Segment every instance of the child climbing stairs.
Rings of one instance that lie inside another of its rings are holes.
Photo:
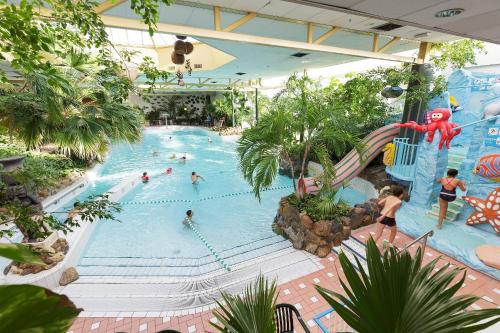
[[[445,217],[444,222],[450,222],[455,221],[462,210],[465,202],[460,198],[465,194],[457,187],[457,199],[454,201],[449,203],[447,213]],[[452,148],[448,153],[448,162],[447,169],[455,169],[460,170],[461,165],[466,156],[461,152]],[[426,215],[437,220],[439,213],[439,204],[440,203],[436,202],[427,213]],[[458,177],[460,179],[460,173]]]

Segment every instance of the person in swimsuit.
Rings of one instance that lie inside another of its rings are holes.
[[[448,207],[449,203],[454,201],[457,197],[456,192],[456,188],[459,187],[462,191],[466,191],[465,184],[462,180],[455,178],[458,174],[458,170],[454,169],[449,169],[447,173],[447,177],[440,178],[437,182],[442,185],[439,197],[439,208],[440,206],[437,229],[442,229],[442,224],[447,212]]]
[[[379,240],[382,235],[384,229],[387,225],[390,229],[389,243],[393,244],[395,237],[397,233],[397,228],[395,216],[397,210],[401,207],[402,199],[404,196],[404,192],[402,186],[393,186],[391,190],[392,195],[386,197],[382,199],[377,203],[383,207],[381,211],[381,216],[376,219],[377,223],[377,228],[375,238],[375,243]]]
[[[202,176],[198,174],[194,171],[193,171],[191,176],[192,184],[198,184],[198,183],[200,179],[205,181],[205,180]]]
[[[149,180],[149,175],[148,177],[147,172],[143,172],[143,174],[141,178],[141,179],[143,183],[147,183]]]
[[[185,225],[187,225],[192,222],[193,212],[192,210],[189,210],[186,212],[186,216],[182,223]]]

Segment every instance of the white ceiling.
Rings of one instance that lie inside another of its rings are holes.
[[[410,25],[437,32],[432,34],[449,34],[483,40],[495,43],[500,43],[500,0],[494,0],[309,0],[286,0],[295,4],[307,4],[318,9],[332,10],[374,18],[390,21],[404,25]],[[457,16],[446,18],[435,17],[436,12],[453,8],[461,8],[465,11]]]

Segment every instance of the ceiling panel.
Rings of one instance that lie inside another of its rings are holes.
[[[467,18],[465,21],[463,20],[456,21],[441,25],[439,27],[446,29],[466,33],[471,32],[475,33],[476,32],[490,29],[491,25],[491,22],[500,22],[500,8],[499,10],[493,11]]]
[[[300,20],[305,20],[309,21],[313,17],[323,11],[322,9],[315,7],[300,5],[298,5],[292,10],[286,13],[286,17],[289,18]]]
[[[341,18],[342,17],[346,16],[347,14],[339,12],[336,12],[327,10],[323,10],[319,12],[319,13],[309,19],[313,22],[331,25],[331,21],[332,22]]]
[[[263,7],[259,10],[259,13],[275,16],[284,16],[288,13],[295,9],[298,5],[293,3],[275,0],[271,0],[269,4]]]
[[[247,11],[256,12],[258,11],[270,1],[268,0],[250,0],[252,1],[246,0],[236,0],[232,3],[231,8]]]
[[[360,11],[386,17],[396,18],[413,13],[414,12],[419,11],[427,7],[434,6],[440,3],[448,0],[396,0],[396,4],[394,0],[364,0],[349,8]],[[328,1],[335,4],[341,1]]]
[[[467,18],[477,15],[500,9],[500,0],[449,0],[448,1],[442,2],[438,4],[412,13],[412,14],[401,16],[401,19],[414,22],[432,27],[437,27],[458,21],[465,21],[464,24],[466,24]],[[448,18],[441,18],[435,17],[436,12],[451,8],[462,8],[466,10],[459,15]],[[499,24],[498,20],[497,22],[489,22],[489,24]]]

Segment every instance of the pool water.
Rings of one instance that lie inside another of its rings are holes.
[[[139,178],[144,170],[150,175],[149,183],[139,185],[121,199],[123,211],[116,216],[120,221],[99,221],[85,249],[83,257],[116,258],[122,257],[143,258],[192,258],[204,256],[210,253],[206,246],[193,231],[182,223],[188,208],[193,210],[194,225],[217,252],[274,235],[271,227],[280,198],[292,192],[291,179],[278,175],[272,189],[262,193],[260,202],[254,196],[249,185],[242,177],[239,168],[234,139],[219,137],[216,133],[197,128],[184,127],[147,129],[140,143],[132,145],[124,144],[114,145],[102,166],[95,171],[93,188],[81,195],[82,198],[92,192],[104,191],[126,179]],[[342,195],[352,204],[364,201],[365,195],[347,188]],[[190,178],[193,170],[205,178],[197,185],[193,185]],[[187,160],[184,164],[178,160],[185,152]],[[164,174],[165,168],[173,168],[171,175]],[[173,153],[177,159],[169,159]],[[210,137],[213,143],[207,142]]]

